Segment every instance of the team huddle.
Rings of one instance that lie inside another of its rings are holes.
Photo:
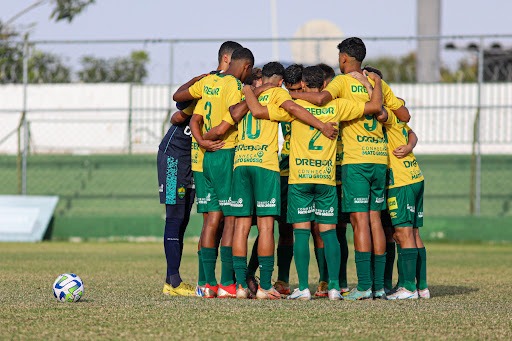
[[[378,70],[369,67],[361,69],[367,49],[360,38],[347,38],[338,45],[341,74],[336,76],[332,68],[324,64],[304,67],[295,63],[286,68],[278,62],[267,63],[261,69],[255,68],[252,51],[231,40],[223,43],[219,50],[217,70],[197,77],[182,85],[173,95],[178,110],[171,118],[172,124],[160,145],[157,159],[160,201],[167,206],[164,245],[167,262],[167,275],[162,293],[173,296],[198,296],[206,298],[240,298],[309,300],[313,296],[339,300],[386,299],[390,300],[430,298],[426,275],[426,251],[418,230],[423,226],[423,201],[424,179],[413,152],[418,138],[407,124],[411,117],[403,99],[396,97]],[[179,273],[185,231],[195,196],[198,212],[203,214],[203,226],[198,247],[199,268],[197,286],[183,282]],[[347,223],[353,226],[357,285],[350,291],[347,281],[348,248],[346,234]],[[310,240],[312,236],[320,277],[314,294],[309,291]],[[252,255],[248,255],[248,237],[252,225],[258,227],[258,236],[252,249]],[[279,227],[277,246],[277,280],[273,284],[275,246],[274,225],[276,219]],[[298,287],[292,291],[289,284],[292,258],[298,275]],[[393,286],[393,269],[397,252],[398,282]],[[221,277],[217,282],[215,270],[220,249]],[[280,128],[285,141],[280,151],[278,140]]]

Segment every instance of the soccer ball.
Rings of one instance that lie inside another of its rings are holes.
[[[56,298],[60,301],[65,302],[78,302],[83,295],[84,289],[83,283],[78,275],[71,273],[66,273],[57,277],[53,285],[53,293]]]

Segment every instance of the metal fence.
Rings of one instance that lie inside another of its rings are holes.
[[[92,217],[99,217],[113,225],[117,221],[161,217],[162,211],[157,201],[157,186],[155,164],[156,147],[168,127],[169,113],[175,108],[170,95],[175,87],[196,75],[215,68],[219,39],[191,40],[145,39],[147,40],[44,41],[0,42],[0,48],[14,49],[11,65],[0,64],[0,169],[0,194],[55,194],[60,196],[56,219],[69,222],[84,221]],[[432,216],[511,216],[512,182],[509,176],[512,163],[512,66],[511,59],[512,35],[506,36],[388,37],[362,37],[367,46],[367,62],[381,68],[396,94],[405,99],[412,114],[411,127],[417,132],[420,141],[416,152],[426,177],[425,214]],[[336,68],[337,48],[341,38],[279,39],[277,45],[270,39],[235,39],[254,52],[257,66],[277,58],[285,64],[299,62],[307,65],[325,61]],[[127,56],[141,49],[149,55],[145,81],[139,84],[97,82],[92,84],[80,80],[81,58],[85,55],[92,55],[110,62],[117,56]],[[440,66],[432,70],[441,81],[434,83],[421,83],[416,80],[417,57],[414,52],[420,39],[438,40],[440,48]],[[54,55],[54,60],[40,58],[42,52]],[[59,60],[68,66],[67,71],[58,68]],[[67,83],[59,83],[65,71]]]

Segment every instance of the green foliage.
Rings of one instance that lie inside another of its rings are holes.
[[[441,81],[448,83],[459,83],[464,82],[468,83],[472,82],[476,82],[478,77],[478,66],[476,62],[468,59],[463,59],[459,61],[458,66],[455,70],[451,70],[446,67],[442,67],[440,71],[441,73]]]
[[[404,56],[398,57],[386,56],[374,59],[368,59],[365,63],[365,65],[371,66],[380,70],[383,74],[385,81],[389,83],[414,83],[416,80],[416,68],[417,60],[415,52],[412,52]]]
[[[88,6],[96,2],[93,0],[52,0],[55,6],[50,16],[50,18],[55,20],[57,22],[62,20],[66,20],[70,22]]]
[[[82,69],[77,73],[80,81],[87,83],[109,82],[116,83],[121,82],[142,83],[147,76],[147,64],[149,61],[149,56],[147,52],[142,50],[131,51],[130,57],[120,57],[105,59],[92,56],[85,56],[81,59]]]

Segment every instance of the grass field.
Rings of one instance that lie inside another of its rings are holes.
[[[428,268],[429,284],[433,297],[429,300],[398,302],[387,301],[331,302],[325,299],[318,299],[308,302],[203,299],[193,298],[169,298],[161,294],[165,269],[165,262],[161,243],[86,243],[44,242],[35,244],[2,244],[0,248],[1,269],[0,292],[0,339],[239,339],[386,339],[395,340],[428,339],[460,340],[495,339],[512,340],[512,306],[510,298],[512,291],[512,245],[429,243],[428,248]],[[84,280],[85,295],[79,303],[60,303],[53,298],[51,286],[56,277],[62,272],[76,272]],[[182,267],[184,280],[195,282],[197,263],[194,243],[186,243]],[[352,255],[349,261],[349,281],[352,286],[356,278]],[[317,273],[313,267],[314,256],[311,263],[310,287],[313,288]],[[291,285],[296,285],[296,274],[292,265]]]

